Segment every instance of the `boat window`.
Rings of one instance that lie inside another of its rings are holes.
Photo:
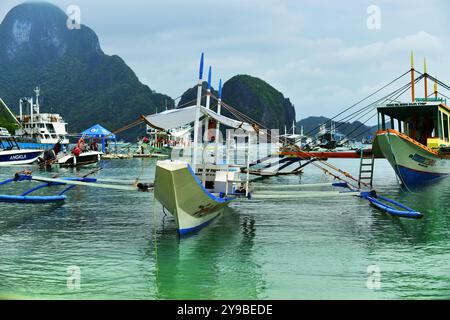
[[[5,151],[12,150],[14,146],[11,140],[10,139],[6,139],[4,140],[0,140],[0,149],[5,150]]]

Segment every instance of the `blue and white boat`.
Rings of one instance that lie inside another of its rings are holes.
[[[33,149],[21,149],[13,137],[0,136],[0,166],[13,165],[24,165],[33,163],[43,154],[43,150]]]

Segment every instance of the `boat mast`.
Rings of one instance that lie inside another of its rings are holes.
[[[207,93],[206,100],[206,108],[209,109],[210,109],[210,105],[211,89],[211,79],[212,73],[211,66],[209,66],[208,73]]]
[[[33,120],[33,108],[34,110],[33,102],[34,104],[33,99],[33,97],[31,97],[30,99],[29,97],[30,109],[30,122],[33,126],[34,121]]]
[[[424,58],[424,85],[425,99],[429,98],[428,97],[428,93],[427,78],[427,71],[426,58]]]
[[[39,114],[40,112],[39,100],[40,92],[40,88],[37,86],[34,91],[36,95],[36,101],[35,108],[36,114]]]
[[[197,89],[197,99],[195,117],[194,128],[193,155],[192,166],[194,173],[196,172],[197,156],[197,148],[199,133],[199,128],[200,108],[201,104],[202,86],[203,69],[204,57],[204,53],[202,53],[201,56],[200,64],[199,69],[199,79]]]
[[[204,131],[203,143],[202,156],[202,183],[204,187],[206,184],[206,168],[205,155],[206,145],[208,144],[209,140],[209,117],[205,117],[204,122],[204,126],[205,130]],[[207,91],[206,102],[206,109],[210,109],[211,86],[211,66],[209,66],[208,73]]]
[[[220,122],[217,121],[216,127],[215,144],[215,163],[218,164],[218,155],[219,157],[218,150],[219,143],[220,127]],[[219,115],[221,114],[221,110],[222,90],[222,81],[223,80],[219,79],[218,97],[217,114]]]
[[[435,82],[434,85],[434,91],[435,99],[439,98],[438,97],[438,89],[437,82]]]
[[[206,109],[210,109],[211,89],[211,79],[212,73],[211,66],[209,66],[208,73],[207,91],[206,98]],[[208,117],[205,117],[204,122],[205,130],[205,134],[204,141],[206,142],[208,141],[209,131],[209,122]]]
[[[411,75],[411,87],[412,103],[414,103],[415,99],[415,89],[414,84],[415,86],[414,71],[414,54],[415,53],[411,52],[411,71],[410,69]]]

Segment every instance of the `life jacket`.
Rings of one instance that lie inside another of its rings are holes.
[[[75,156],[79,156],[81,152],[81,149],[77,146],[72,150],[72,154]]]

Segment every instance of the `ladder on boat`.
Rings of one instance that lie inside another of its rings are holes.
[[[364,157],[363,150],[361,150],[360,165],[359,172],[358,187],[361,188],[366,182],[371,188],[373,184],[373,179],[374,163],[375,159],[373,154],[369,157]]]

